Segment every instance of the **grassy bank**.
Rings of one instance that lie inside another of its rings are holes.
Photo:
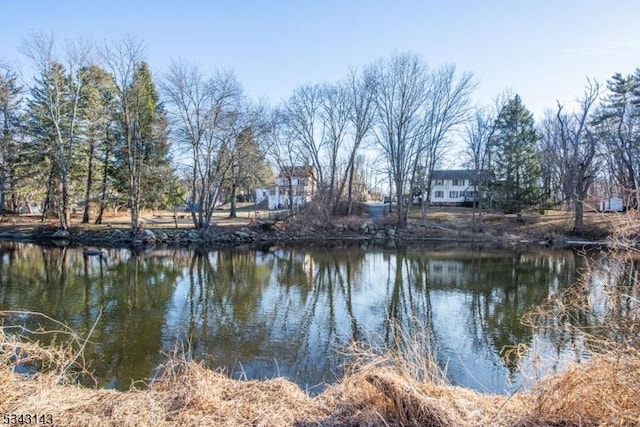
[[[40,414],[51,415],[56,425],[85,426],[379,426],[535,426],[640,425],[640,356],[627,352],[596,356],[586,363],[575,365],[562,374],[550,376],[538,382],[531,390],[510,396],[482,394],[447,384],[437,367],[428,359],[408,359],[405,354],[390,354],[357,358],[343,379],[318,396],[310,397],[292,383],[280,378],[264,381],[238,381],[175,356],[164,366],[162,374],[144,390],[132,389],[126,392],[86,388],[72,384],[79,365],[71,347],[61,346],[44,348],[33,342],[18,341],[5,333],[0,337],[0,412],[13,415]],[[16,373],[17,368],[26,366],[38,366],[40,373],[27,375]]]

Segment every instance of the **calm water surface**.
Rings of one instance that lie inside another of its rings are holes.
[[[285,376],[313,393],[342,375],[340,350],[353,340],[392,347],[400,325],[410,332],[418,329],[425,333],[453,383],[483,391],[510,392],[524,381],[519,371],[502,356],[504,348],[518,343],[531,344],[536,336],[519,321],[528,308],[575,281],[583,258],[570,251],[518,249],[503,250],[435,243],[416,249],[393,250],[272,248],[267,251],[220,250],[207,252],[188,250],[161,250],[139,253],[126,249],[109,249],[107,258],[83,256],[82,248],[54,248],[22,243],[0,242],[0,310],[24,310],[41,312],[64,322],[84,336],[100,316],[85,354],[101,385],[126,390],[133,381],[149,379],[177,344],[190,349],[192,357],[216,368],[222,367],[233,377],[255,379]],[[24,315],[4,315],[4,325],[23,325],[29,328],[48,327],[41,318]],[[551,352],[562,353],[562,344],[546,342]]]

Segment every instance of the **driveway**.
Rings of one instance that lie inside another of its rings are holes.
[[[384,212],[387,205],[381,202],[366,202],[365,204],[367,207],[367,213],[370,218],[375,222],[379,222],[383,220],[384,216]]]

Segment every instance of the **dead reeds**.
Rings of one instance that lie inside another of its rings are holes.
[[[640,358],[631,354],[615,357],[602,355],[540,381],[530,390],[510,396],[488,395],[447,384],[432,359],[416,368],[397,351],[379,355],[367,354],[349,370],[343,379],[318,396],[310,397],[291,382],[280,378],[264,381],[239,381],[174,355],[157,379],[144,390],[119,391],[87,388],[58,381],[59,369],[43,373],[24,375],[15,372],[17,360],[10,355],[20,348],[52,366],[61,362],[59,353],[32,343],[26,346],[6,334],[1,334],[2,362],[0,366],[0,411],[14,414],[38,413],[51,414],[57,425],[89,426],[190,425],[233,426],[360,426],[481,426],[640,425]],[[431,366],[432,374],[424,375],[426,365]]]

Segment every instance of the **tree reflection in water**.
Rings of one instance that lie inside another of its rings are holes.
[[[63,321],[83,335],[91,328],[100,310],[104,310],[85,353],[101,384],[126,389],[132,381],[150,378],[166,353],[170,353],[178,342],[184,344],[194,359],[206,361],[211,367],[223,367],[234,377],[261,378],[283,375],[316,392],[315,385],[332,382],[341,375],[339,350],[353,341],[368,341],[374,346],[393,348],[404,331],[424,331],[431,346],[455,383],[492,391],[506,391],[508,379],[517,379],[518,373],[514,362],[501,358],[503,347],[533,340],[532,330],[520,324],[520,317],[532,306],[576,280],[579,260],[571,251],[530,250],[508,251],[458,245],[433,249],[365,250],[358,246],[339,250],[279,248],[268,250],[158,250],[139,253],[123,249],[110,249],[108,258],[84,256],[80,248],[47,248],[29,244],[3,242],[0,251],[0,309],[39,311]],[[36,320],[22,316],[5,316],[5,324],[19,323],[34,327]]]

